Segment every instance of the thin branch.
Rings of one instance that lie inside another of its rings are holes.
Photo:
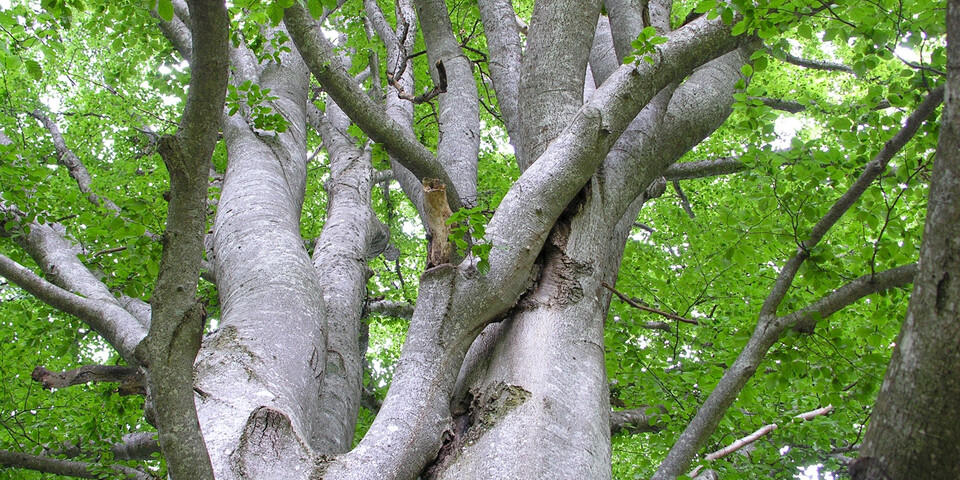
[[[747,165],[743,162],[739,156],[733,156],[729,157],[724,157],[713,160],[706,160],[689,162],[675,163],[664,172],[664,176],[668,181],[692,179],[710,177],[737,173],[747,169]]]
[[[917,108],[908,118],[905,125],[884,146],[871,162],[869,162],[860,176],[842,196],[832,205],[830,209],[811,230],[810,236],[798,246],[796,255],[786,262],[761,309],[760,316],[773,316],[789,289],[800,267],[809,256],[810,252],[834,225],[853,205],[873,182],[885,169],[887,164],[917,132],[921,124],[933,113],[943,100],[944,88],[940,87],[930,92]]]
[[[98,206],[102,204],[115,212],[119,213],[120,208],[107,198],[101,197],[93,193],[91,188],[92,178],[84,164],[68,146],[58,126],[46,115],[41,110],[37,109],[29,114],[41,122],[51,135],[58,157],[58,163],[66,168],[71,176],[77,183],[82,193],[86,194],[89,201]]]
[[[795,418],[807,421],[811,420],[819,416],[825,415],[831,412],[835,408],[831,405],[820,408],[807,412],[802,413],[795,416]]]
[[[689,201],[687,197],[683,191],[678,180],[673,180],[672,185],[680,200],[682,207],[687,214],[690,219],[695,219],[695,214],[693,211]]]
[[[838,110],[850,107],[846,107],[835,105],[825,106],[819,105],[811,100],[807,105],[796,101],[765,97],[750,97],[750,99],[756,99],[762,101],[767,106],[773,109],[793,113],[798,113],[806,110],[809,108],[818,108],[823,109]],[[881,110],[892,107],[888,100],[884,99],[871,108],[873,110]],[[857,105],[852,108],[857,108]]]
[[[817,321],[830,315],[868,295],[894,288],[907,286],[913,282],[919,267],[917,263],[912,263],[874,274],[863,275],[835,290],[805,308],[781,317],[782,321],[788,323],[794,323],[794,330],[805,333],[812,333]]]
[[[0,465],[6,467],[24,469],[53,474],[80,478],[97,479],[102,478],[102,474],[94,472],[92,463],[60,459],[4,450],[0,450]],[[141,480],[155,480],[152,476],[136,469],[120,465],[113,465],[109,467],[114,469],[121,478]]]
[[[617,290],[605,282],[601,285],[606,288],[616,295],[620,300],[635,308],[660,315],[670,319],[695,325],[700,325],[697,320],[688,319],[671,313],[666,312],[650,307],[641,304]]]
[[[851,74],[855,73],[852,67],[842,64],[833,62],[810,59],[802,58],[784,51],[784,56],[781,60],[788,63],[805,68],[826,71],[837,71]],[[774,55],[771,48],[767,48],[767,52],[774,56],[776,58],[780,58]]]
[[[708,461],[712,461],[726,456],[754,442],[778,428],[776,424],[770,424],[764,426],[752,433],[735,441],[726,447],[706,455],[705,458]]]

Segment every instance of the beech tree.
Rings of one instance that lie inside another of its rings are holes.
[[[603,1],[149,0],[135,2],[47,1],[2,2],[0,265],[4,345],[0,474],[23,478],[49,473],[87,478],[262,479],[715,478],[795,475],[798,469],[844,471],[855,456],[894,345],[916,273],[947,69],[943,1],[893,2],[607,0]],[[950,195],[932,195],[929,216],[952,215]],[[922,364],[942,368],[950,355],[927,348]],[[946,240],[923,247],[948,256]]]

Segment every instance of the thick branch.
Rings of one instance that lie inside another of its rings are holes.
[[[517,18],[511,0],[478,0],[478,6],[486,36],[488,47],[490,73],[502,117],[510,138],[519,138],[518,111],[518,97],[522,48],[517,23]]]
[[[541,157],[526,171],[505,196],[487,229],[487,238],[492,240],[495,247],[490,255],[491,270],[487,277],[493,282],[504,285],[507,271],[527,268],[539,252],[539,248],[559,214],[593,174],[612,146],[643,106],[668,84],[678,80],[703,63],[735,48],[739,39],[729,36],[729,27],[721,20],[708,21],[703,18],[667,35],[670,41],[661,46],[652,65],[646,62],[621,66],[596,92],[560,136],[553,141]],[[529,227],[521,230],[511,227],[521,221]]]
[[[629,434],[633,434],[645,432],[656,432],[663,429],[662,425],[651,423],[659,416],[656,414],[646,414],[649,407],[629,410],[615,410],[611,411],[610,419],[611,435],[616,435],[625,432]]]
[[[664,176],[668,181],[692,179],[710,177],[737,173],[747,169],[747,167],[739,157],[725,157],[714,160],[706,160],[678,163],[674,163],[664,172]]]
[[[453,32],[449,14],[444,0],[415,0],[430,65],[436,65],[437,85],[445,86],[445,92],[440,95],[438,118],[441,135],[438,142],[437,159],[449,174],[459,196],[466,206],[471,207],[476,203],[477,174],[480,139],[479,98],[471,62],[463,52]]]
[[[213,479],[213,470],[201,432],[194,401],[193,367],[200,344],[206,314],[196,298],[206,227],[207,188],[212,154],[218,138],[228,79],[229,16],[222,0],[190,0],[188,6],[193,29],[191,76],[187,99],[177,134],[161,138],[159,150],[170,175],[170,196],[160,269],[152,299],[152,316],[149,334],[136,353],[148,370],[148,386],[154,404],[161,445],[171,478],[176,480]]]
[[[559,135],[577,113],[583,101],[584,79],[601,3],[597,0],[583,1],[535,2],[520,76],[518,113],[520,137],[511,139],[517,144],[516,157],[521,171],[526,170],[544,151],[549,143]]]
[[[139,329],[131,329],[126,327],[138,323],[127,312],[117,305],[98,300],[82,297],[57,286],[40,277],[30,270],[0,253],[0,274],[43,302],[79,318],[89,325],[119,352],[130,365],[137,365],[133,352],[143,336]]]
[[[123,435],[122,442],[113,444],[110,449],[116,460],[147,460],[151,459],[157,454],[161,452],[160,445],[157,438],[157,434],[152,432],[137,432]]]
[[[155,18],[159,20],[159,27],[164,36],[170,41],[173,46],[181,55],[184,60],[191,61],[192,55],[192,36],[189,26],[176,14],[169,22],[162,20],[156,10],[152,9],[150,14]]]
[[[326,92],[371,139],[384,145],[388,153],[395,157],[421,181],[425,178],[438,178],[449,187],[453,185],[449,176],[437,159],[417,140],[412,131],[404,128],[386,115],[383,109],[371,100],[344,68],[332,45],[326,38],[318,25],[303,6],[297,3],[286,10],[284,22],[305,63]],[[461,201],[456,189],[448,187],[447,192],[450,205],[454,209],[459,209]]]
[[[0,465],[6,467],[24,469],[53,474],[81,478],[98,479],[103,475],[92,470],[93,464],[85,462],[66,460],[4,450],[0,450]],[[143,480],[154,480],[151,475],[132,468],[120,465],[114,465],[110,467],[115,470],[120,478]]]
[[[398,302],[386,300],[377,300],[367,303],[365,309],[365,315],[374,313],[376,314],[398,318],[409,319],[413,317],[414,306],[405,302]]]

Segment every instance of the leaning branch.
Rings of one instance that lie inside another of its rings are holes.
[[[779,59],[787,63],[806,68],[824,71],[835,71],[853,74],[854,72],[852,67],[842,64],[833,62],[810,59],[799,57],[785,52],[784,57]],[[771,49],[767,47],[767,52],[773,54]],[[774,57],[779,58],[775,54]]]
[[[796,255],[786,262],[772,288],[760,311],[757,325],[749,341],[733,364],[725,373],[669,452],[652,478],[658,480],[674,478],[686,470],[699,449],[702,448],[740,392],[752,376],[767,353],[794,319],[789,316],[777,317],[776,311],[789,289],[800,267],[809,256],[811,251],[829,230],[882,172],[889,161],[917,131],[920,125],[936,108],[943,99],[943,88],[931,92],[908,119],[906,124],[891,140],[887,141],[880,153],[866,166],[864,172],[838,200],[813,228],[808,239],[799,244]],[[826,313],[835,311],[823,304],[820,308]],[[834,297],[828,296],[831,302],[837,302],[842,293]],[[862,292],[875,291],[862,285]]]
[[[826,317],[868,295],[894,288],[907,286],[913,282],[919,267],[917,263],[912,263],[874,274],[868,274],[860,277],[846,284],[808,306],[791,314],[781,317],[783,321],[794,325],[795,330],[806,333],[812,333],[817,320]]]
[[[739,156],[732,156],[730,157],[724,157],[713,160],[707,160],[677,163],[672,164],[663,174],[667,181],[694,179],[717,176],[737,173],[746,170],[748,167]]]
[[[160,268],[152,298],[152,315],[148,336],[137,350],[137,357],[147,369],[149,390],[155,406],[155,414],[162,449],[172,479],[214,479],[213,470],[197,417],[193,387],[193,365],[200,347],[205,317],[204,310],[196,295],[204,247],[203,240],[206,227],[207,190],[212,154],[218,139],[229,74],[229,16],[223,0],[191,0],[187,2],[192,30],[192,58],[189,90],[182,117],[175,135],[162,137],[158,149],[170,176],[170,195]]]
[[[68,146],[58,126],[46,115],[41,110],[37,109],[29,114],[41,122],[51,135],[57,154],[59,164],[67,168],[69,174],[77,183],[82,193],[86,194],[90,202],[98,206],[102,204],[115,212],[119,212],[120,208],[107,198],[100,197],[91,191],[92,177],[83,163]]]
[[[32,271],[0,253],[0,274],[43,302],[66,313],[76,316],[89,325],[120,353],[129,365],[137,365],[133,352],[142,337],[131,333],[120,326],[136,323],[127,311],[116,305],[112,305],[102,301],[82,297],[57,286],[39,276]]]
[[[96,479],[103,478],[103,473],[95,473],[94,464],[86,462],[60,459],[4,450],[0,450],[0,465],[6,467],[30,470],[58,475],[81,478]],[[151,475],[132,468],[120,465],[113,465],[109,467],[116,471],[119,478],[142,480],[154,480]]]
[[[885,169],[889,162],[917,132],[921,124],[933,113],[943,100],[943,86],[930,92],[917,108],[908,118],[905,125],[888,141],[872,161],[868,163],[861,175],[841,197],[832,205],[830,209],[811,230],[810,236],[799,245],[795,256],[786,262],[760,312],[761,316],[773,316],[786,295],[800,267],[809,256],[810,252],[836,223],[853,205],[873,182]]]
[[[421,181],[427,178],[439,178],[447,187],[448,200],[452,209],[457,210],[461,205],[460,198],[448,174],[433,154],[421,144],[411,131],[405,128],[389,117],[383,109],[371,100],[344,67],[332,44],[325,37],[320,27],[301,4],[295,3],[285,11],[284,22],[301,55],[311,72],[327,93],[347,114],[353,122],[375,141],[383,144],[388,153],[397,159]]]

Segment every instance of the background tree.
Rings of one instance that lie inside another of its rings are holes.
[[[915,273],[946,70],[944,2],[812,2],[552,1],[241,1],[228,5],[229,34],[206,15],[218,2],[169,0],[124,3],[47,0],[2,5],[2,251],[4,348],[0,463],[19,476],[29,470],[67,475],[196,478],[673,478],[686,473],[792,477],[800,467],[844,468],[857,447],[888,360]],[[216,140],[211,169],[197,163],[181,175],[177,154],[199,163]],[[228,60],[230,76],[225,88],[216,74]]]

